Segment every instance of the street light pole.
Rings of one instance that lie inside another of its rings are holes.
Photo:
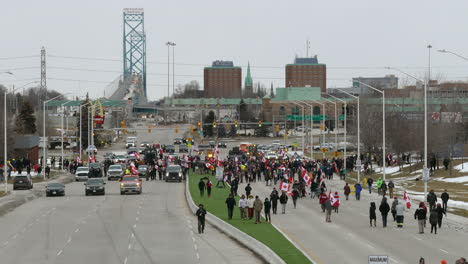
[[[173,88],[173,96],[175,93],[175,48],[176,44],[174,43],[171,44],[172,48],[173,54],[172,52],[173,58],[172,62],[173,70],[172,68],[173,82],[172,84]]]
[[[338,123],[337,120],[338,122],[337,110],[337,106],[336,102],[326,98],[322,98],[325,99],[327,101],[328,101],[334,104],[335,110],[335,146],[338,147],[338,135],[337,131],[338,127]],[[321,94],[328,95],[327,93],[323,93]]]
[[[302,138],[302,151],[304,156],[305,154],[305,141],[304,134],[305,136],[304,130],[305,126],[304,125],[305,118],[304,111],[304,106],[294,101],[290,100],[288,101],[298,106],[302,107],[302,125],[303,129]]]
[[[344,105],[344,129],[345,127],[344,136],[344,154],[343,158],[345,167],[346,168],[347,147],[347,102],[342,99],[336,97],[330,94],[326,93],[323,93],[343,103]],[[334,102],[335,104],[335,111],[336,111],[336,102]],[[322,98],[328,100],[330,99]],[[336,112],[335,112],[335,116],[336,116]],[[335,147],[338,147],[338,143],[337,146]],[[336,118],[337,120],[337,117]]]
[[[8,190],[8,175],[7,171],[8,167],[7,162],[8,162],[7,153],[7,137],[8,139],[7,128],[8,123],[7,120],[7,100],[8,90],[6,90],[4,94],[4,168],[5,194],[7,194]],[[18,88],[15,89],[13,85],[12,93],[14,93]],[[12,73],[8,73],[11,74],[12,76]]]
[[[338,89],[340,91],[356,99],[357,99],[357,143],[358,143],[357,147],[358,157],[356,163],[357,170],[358,182],[360,182],[361,162],[361,158],[360,160],[361,155],[360,148],[360,101],[359,96],[356,96],[342,90]]]
[[[322,103],[315,100],[309,100],[321,105],[322,105],[323,109],[323,118],[322,116],[323,128],[324,128],[323,130],[321,129],[322,139],[323,143],[318,145],[324,145],[326,140],[325,139],[325,135],[324,131],[325,127],[325,103]],[[308,102],[302,101],[301,102],[303,103],[311,106],[312,109],[312,105],[307,103]],[[324,160],[325,158],[325,154],[326,153],[322,152],[323,153],[322,156]],[[319,141],[320,143],[320,140]]]
[[[82,160],[82,107],[88,105],[89,105],[89,101],[88,103],[81,105],[80,106],[79,112],[80,118],[79,116],[80,120],[80,124],[79,139],[79,144],[80,158],[81,162]],[[89,136],[88,137],[89,139]]]
[[[47,165],[47,159],[46,155],[47,147],[48,140],[46,134],[46,107],[47,103],[60,97],[64,95],[59,95],[51,99],[47,100],[43,102],[43,144],[43,151],[42,164],[43,178],[45,178],[46,172],[45,174],[45,169]]]
[[[65,113],[64,106],[73,101],[68,101],[62,104],[61,105],[62,110],[61,121],[61,162],[62,172],[64,169],[64,117]]]
[[[385,182],[386,178],[386,153],[385,145],[386,147],[385,134],[385,91],[383,90],[378,89],[360,81],[354,80],[352,81],[357,82],[360,84],[369,88],[382,94],[382,109],[383,127],[383,131],[382,135],[383,139],[382,149],[383,155],[383,167],[382,165],[383,171],[383,179]]]

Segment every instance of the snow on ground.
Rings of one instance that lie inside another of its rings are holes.
[[[398,166],[393,166],[391,167],[387,167],[385,168],[385,172],[386,174],[390,174],[399,173],[400,169]],[[374,169],[376,173],[382,173],[383,170],[382,167],[376,166],[374,166]]]
[[[448,208],[453,207],[461,209],[468,210],[468,202],[460,201],[449,199],[448,204]],[[424,201],[424,193],[422,192],[418,192],[407,190],[407,192],[409,195],[409,196],[413,203],[417,202],[414,200],[423,201]],[[441,203],[440,199],[437,201]],[[416,203],[419,204],[419,202]]]
[[[458,170],[462,173],[464,173],[468,172],[468,162],[466,163],[460,164],[456,166],[452,167],[457,170]]]
[[[455,183],[461,183],[468,182],[468,176],[461,176],[463,177],[449,178],[439,178],[435,180],[441,181]]]

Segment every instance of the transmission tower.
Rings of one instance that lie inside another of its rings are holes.
[[[123,11],[123,65],[124,79],[127,83],[132,82],[137,82],[141,84],[143,95],[146,99],[147,95],[146,82],[146,37],[144,29],[144,13],[143,8],[125,8]]]
[[[46,73],[46,51],[44,47],[42,47],[41,52],[41,76],[40,91],[41,91],[44,98],[42,99],[46,100],[47,98],[47,92]]]

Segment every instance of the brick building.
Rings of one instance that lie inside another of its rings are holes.
[[[286,80],[285,87],[320,87],[321,92],[326,92],[326,64],[319,64],[318,61],[317,56],[310,58],[295,58],[294,64],[286,64],[285,78]]]
[[[205,97],[210,98],[241,98],[242,92],[242,71],[241,67],[235,67],[232,61],[214,61],[211,67],[204,67],[204,85]]]

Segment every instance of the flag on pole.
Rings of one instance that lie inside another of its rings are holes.
[[[409,210],[411,207],[411,200],[406,191],[404,191],[404,195],[403,198],[406,204],[406,206]]]
[[[289,192],[290,186],[290,184],[286,182],[281,182],[280,184],[280,188],[278,188],[282,191]]]

